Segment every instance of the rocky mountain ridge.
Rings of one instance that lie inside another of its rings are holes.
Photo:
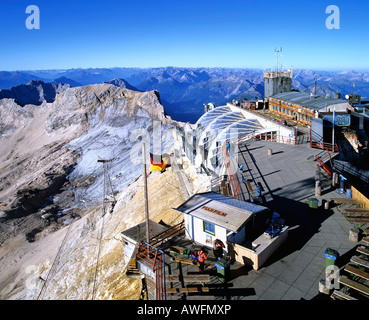
[[[137,285],[124,277],[124,261],[119,236],[120,232],[144,219],[142,197],[142,162],[134,161],[133,156],[140,159],[141,139],[147,141],[150,152],[159,138],[162,152],[170,153],[175,142],[172,133],[174,127],[181,124],[166,116],[157,91],[139,92],[105,83],[71,88],[57,94],[53,103],[44,102],[39,106],[26,104],[23,108],[12,99],[0,99],[0,266],[2,271],[0,278],[0,299],[80,299],[137,298],[139,293]],[[159,174],[150,174],[149,181],[155,180],[150,188],[161,195],[167,194],[167,200],[182,202],[184,197],[177,193],[180,189],[174,173]],[[110,159],[108,170],[117,205],[104,216],[102,208],[104,189],[104,171],[99,159]],[[104,223],[106,233],[102,245],[98,292],[91,294],[97,268],[96,253],[101,228]],[[165,212],[173,206],[165,201],[157,202],[154,196],[150,199],[151,206],[156,209],[152,219],[172,219]],[[30,269],[36,268],[38,277],[34,277]],[[47,289],[43,289],[43,281],[48,281]]]
[[[137,142],[131,140],[131,134],[136,130],[147,134],[149,139],[153,129],[153,121],[157,121],[161,126],[163,141],[162,146],[168,153],[173,143],[171,128],[178,123],[166,116],[157,92],[137,92],[108,84],[100,84],[66,89],[63,93],[57,94],[53,103],[43,103],[39,106],[32,105],[20,106],[11,99],[0,99],[0,159],[1,167],[0,182],[1,216],[4,223],[16,218],[25,217],[37,212],[47,205],[51,197],[61,192],[60,190],[72,181],[77,182],[92,174],[94,178],[90,186],[95,192],[73,188],[72,198],[76,199],[76,194],[88,194],[90,199],[78,199],[65,210],[87,203],[101,200],[103,181],[103,171],[97,164],[99,157],[114,158],[112,173],[116,175],[123,174],[124,179],[116,180],[116,187],[118,191],[131,183],[140,175],[141,171],[136,172],[138,165],[131,162],[130,155],[131,149]]]

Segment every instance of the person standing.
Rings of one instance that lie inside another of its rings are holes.
[[[205,271],[204,270],[205,260],[207,260],[208,259],[206,253],[205,254],[205,249],[203,246],[200,251],[198,251],[199,270],[201,272]]]
[[[216,239],[213,244],[213,252],[216,259],[217,260],[218,260],[223,257],[223,248],[225,248],[225,246],[223,242],[219,239]]]

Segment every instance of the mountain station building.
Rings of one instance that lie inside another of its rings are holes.
[[[305,93],[291,91],[289,92],[285,92],[274,95],[269,98],[269,110],[273,113],[284,118],[298,121],[306,125],[311,125],[311,120],[314,118],[318,118],[320,113],[324,113],[336,111],[337,112],[346,112],[351,108],[348,101],[341,99],[331,99],[327,97],[323,97]]]

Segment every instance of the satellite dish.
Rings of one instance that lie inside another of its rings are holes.
[[[344,97],[348,100],[349,99],[349,95],[347,95]]]

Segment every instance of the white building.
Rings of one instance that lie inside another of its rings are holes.
[[[187,238],[200,245],[212,248],[215,239],[220,239],[224,244],[231,243],[243,244],[246,240],[248,231],[254,229],[255,219],[259,215],[267,216],[268,208],[262,206],[232,198],[213,192],[207,192],[194,195],[175,210],[177,210],[184,213],[185,225],[185,233]],[[224,249],[227,251],[227,247]]]
[[[251,139],[258,135],[273,136],[276,142],[290,143],[294,144],[296,133],[295,129],[281,124],[268,118],[263,116],[262,114],[243,109],[228,102],[227,105],[214,108],[203,115],[197,121],[193,132],[194,136],[196,155],[195,165],[203,164],[208,169],[220,176],[224,174],[223,147],[226,141],[230,141],[233,143],[238,144]]]
[[[121,234],[123,246],[123,250],[125,258],[125,261],[129,262],[133,258],[140,243],[146,241],[146,221],[134,226],[122,232]],[[167,230],[169,228],[156,222],[149,220],[149,224],[150,236],[151,238]]]

